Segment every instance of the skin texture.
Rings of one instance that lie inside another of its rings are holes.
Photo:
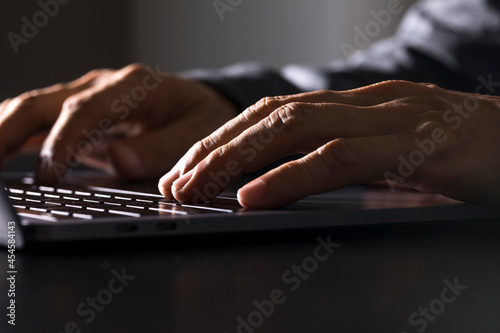
[[[207,86],[195,81],[160,72],[139,64],[133,64],[119,70],[95,70],[74,81],[28,92],[0,104],[0,157],[3,161],[23,148],[36,149],[40,151],[39,163],[35,176],[37,183],[48,184],[62,180],[65,172],[80,162],[115,173],[127,179],[141,179],[159,176],[172,167],[189,147],[237,114],[233,105],[225,98]]]
[[[301,153],[304,157],[277,167],[240,189],[237,199],[246,208],[268,208],[282,206],[309,195],[337,189],[347,185],[384,181],[395,187],[411,188],[425,192],[440,193],[458,200],[500,204],[500,98],[449,91],[433,85],[400,81],[389,81],[349,91],[318,91],[296,95],[265,98],[233,118],[238,113],[229,101],[212,89],[198,82],[153,70],[142,65],[134,64],[119,70],[96,70],[74,81],[28,92],[0,103],[0,158],[4,160],[27,147],[40,150],[40,161],[36,173],[36,182],[46,184],[61,181],[65,172],[80,162],[115,173],[127,179],[141,179],[159,176],[172,167],[159,181],[159,189],[166,197],[185,202],[200,202],[213,198],[244,173],[255,171],[287,155]]]
[[[321,91],[263,99],[193,146],[175,166],[172,170],[160,179],[159,189],[168,198],[174,198],[182,202],[209,200],[221,192],[230,183],[245,173],[255,171],[287,155],[301,153],[306,156],[275,168],[238,190],[238,201],[246,208],[268,208],[282,206],[312,194],[338,189],[347,185],[386,181],[392,186],[412,188],[424,192],[439,193],[458,200],[500,204],[500,98],[449,91],[430,84],[422,84],[403,81],[388,81],[358,89],[343,92]]]

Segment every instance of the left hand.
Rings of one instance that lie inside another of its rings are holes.
[[[438,193],[460,200],[500,204],[500,98],[496,97],[449,91],[430,84],[422,84],[403,81],[389,81],[345,92],[321,91],[263,99],[193,146],[169,173],[160,180],[159,189],[166,197],[185,202],[210,200],[219,194],[233,181],[245,173],[256,171],[270,163],[290,154],[305,153],[304,157],[282,165],[261,176],[239,190],[238,199],[241,205],[248,208],[266,208],[282,206],[312,194],[335,190],[350,184],[361,184],[384,180],[394,184],[407,186],[420,191]]]

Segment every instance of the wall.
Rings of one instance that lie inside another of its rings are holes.
[[[231,11],[224,12],[222,22],[214,8],[212,0],[173,0],[167,1],[155,0],[143,1],[135,0],[131,4],[132,59],[152,65],[161,64],[162,68],[175,71],[196,67],[217,67],[243,60],[255,60],[278,66],[288,63],[319,63],[344,57],[340,47],[341,42],[353,44],[355,26],[365,29],[366,22],[374,20],[369,11],[387,9],[388,0],[266,0],[244,0]],[[377,38],[390,35],[402,15],[392,17],[390,26],[382,29]],[[227,4],[232,0],[221,0]]]
[[[45,86],[58,81],[66,81],[71,80],[95,67],[117,67],[125,65],[130,60],[128,48],[128,24],[126,20],[128,11],[128,3],[122,1],[70,0],[57,0],[68,4],[60,5],[57,12],[54,5],[49,7],[53,17],[46,15],[47,19],[43,26],[43,10],[38,1],[16,0],[1,0],[0,8],[0,100],[33,88]],[[38,22],[40,27],[34,26],[38,31],[28,34],[27,43],[22,43],[17,46],[17,54],[8,37],[9,32],[24,38],[22,29],[26,24],[22,18],[26,19],[31,23]],[[58,3],[54,0],[41,0],[42,3]]]
[[[259,61],[278,66],[288,63],[319,63],[344,58],[339,45],[343,42],[353,44],[356,26],[364,30],[367,23],[374,21],[369,11],[387,9],[388,0],[219,0],[228,3],[240,3],[220,17],[213,5],[213,0],[110,0],[106,1],[90,0],[1,0],[0,8],[0,101],[32,89],[71,80],[94,68],[119,68],[131,62],[142,62],[154,66],[160,64],[163,71],[177,71],[197,67],[217,67],[243,60]],[[33,159],[22,159],[8,165],[6,169],[22,167],[28,169],[33,167]],[[402,15],[392,17],[391,24],[374,37],[380,38],[389,35]],[[23,37],[23,28],[27,21],[38,24],[35,31],[26,30],[30,38]],[[12,41],[12,33],[25,39],[18,45]]]

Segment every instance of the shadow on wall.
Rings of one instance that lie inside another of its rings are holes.
[[[128,1],[99,1],[95,0],[83,1],[56,0],[23,1],[13,0],[1,0],[0,5],[0,30],[4,34],[0,40],[0,78],[0,99],[16,95],[27,90],[48,85],[60,81],[72,80],[93,68],[104,67],[120,67],[129,62],[127,41],[128,27],[126,20],[128,11]]]
[[[70,81],[92,69],[105,67],[119,68],[131,62],[143,62],[156,67],[159,63],[163,71],[179,71],[196,67],[219,67],[239,61],[259,61],[278,66],[288,63],[320,63],[344,58],[343,43],[359,47],[356,43],[360,30],[370,42],[390,34],[402,15],[393,15],[388,19],[381,16],[374,17],[373,12],[380,13],[389,9],[388,4],[398,0],[342,0],[337,1],[317,0],[304,1],[282,0],[238,0],[196,1],[174,0],[165,1],[157,0],[95,1],[45,0],[33,1],[1,0],[0,5],[0,29],[4,34],[0,41],[0,100],[17,95],[23,92],[55,83]],[[22,157],[7,165],[5,170],[32,170],[35,164],[34,158]],[[378,23],[381,31],[366,32],[367,24]]]

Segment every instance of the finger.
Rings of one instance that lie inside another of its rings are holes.
[[[188,147],[193,144],[195,138],[208,134],[204,132],[200,132],[198,128],[191,126],[192,118],[188,117],[184,117],[160,129],[146,132],[137,136],[130,137],[112,142],[109,150],[109,154],[114,171],[121,176],[128,179],[139,179],[159,176],[172,167],[185,152]]]
[[[283,206],[312,194],[317,194],[338,189],[350,184],[363,184],[369,182],[383,180],[387,171],[396,170],[398,161],[396,156],[406,148],[396,136],[381,136],[379,137],[370,137],[341,139],[333,140],[315,151],[300,159],[283,165],[269,172],[241,188],[238,193],[238,199],[241,205],[246,208],[270,208]]]
[[[24,99],[19,99],[11,101],[4,109],[0,116],[0,156],[5,156],[18,149],[21,145],[30,135],[34,134],[47,126],[46,116],[42,113],[37,111],[33,112],[33,107],[36,102],[36,97],[32,96]]]
[[[181,159],[163,180],[172,182],[180,176],[190,170],[214,150],[232,140],[248,128],[254,125],[278,108],[289,103],[333,103],[352,106],[367,107],[373,107],[398,101],[411,99],[418,100],[422,97],[428,97],[431,92],[440,91],[444,94],[444,90],[436,86],[428,84],[422,84],[405,81],[387,81],[380,83],[360,88],[346,91],[316,91],[287,96],[267,97],[246,109],[241,114],[195,145],[187,152],[185,158]]]
[[[248,128],[254,125],[278,108],[282,106],[293,102],[312,103],[320,101],[323,103],[336,103],[350,102],[354,105],[362,105],[369,104],[369,99],[362,96],[359,98],[353,98],[349,92],[319,91],[286,96],[268,97],[262,99],[258,102],[245,110],[239,115],[217,130],[212,134],[199,142],[189,150],[190,151],[186,154],[189,158],[182,159],[173,169],[170,173],[170,177],[176,178],[188,171],[215,149],[227,143]],[[382,100],[381,96],[375,95],[376,100]],[[374,99],[370,96],[372,103]]]
[[[170,172],[167,178],[173,178],[174,180],[188,171],[215,149],[227,143],[250,127],[256,124],[276,109],[291,102],[306,102],[314,100],[313,93],[306,93],[297,95],[272,97],[264,98],[254,105],[249,107],[236,117],[231,120],[192,147]],[[324,94],[324,100],[331,92],[315,92],[316,97],[320,94]]]
[[[94,71],[79,79],[66,84],[57,84],[47,88],[35,90],[21,95],[19,97],[3,102],[0,111],[0,157],[17,150],[24,141],[41,130],[48,128],[54,123],[61,109],[61,105],[67,97],[77,92],[87,88],[95,78],[99,75],[100,71]]]
[[[388,80],[346,91],[343,93],[353,101],[360,98],[365,101],[363,105],[372,105],[384,103],[396,99],[413,96],[414,97],[423,97],[428,96],[431,92],[438,93],[436,92],[444,93],[451,92],[430,83],[418,83],[401,80]]]
[[[150,88],[151,82],[147,80],[151,78],[150,69],[140,66],[132,65],[114,73],[106,80],[101,83],[68,98],[64,103],[60,114],[44,144],[40,153],[40,160],[35,176],[36,181],[40,183],[53,183],[61,180],[67,170],[77,165],[84,158],[88,156],[100,145],[104,143],[107,136],[113,134],[116,129],[115,123],[124,122],[139,122],[137,127],[140,128],[142,120],[146,119],[153,124],[157,123],[157,119],[147,111],[151,109],[151,105],[156,95],[153,89],[147,90],[146,85]],[[133,100],[133,92],[141,95]]]
[[[307,153],[333,139],[340,137],[352,137],[382,135],[401,129],[387,119],[392,117],[384,117],[375,115],[370,109],[343,105],[329,104],[318,104],[290,103],[276,110],[271,115],[252,127],[227,144],[216,149],[195,167],[195,172],[189,180],[184,177],[185,183],[177,182],[177,187],[172,186],[176,179],[167,176],[161,179],[159,186],[167,197],[171,195],[181,202],[192,201],[196,194],[211,186],[210,194],[205,195],[206,199],[211,199],[220,193],[226,186],[244,173],[255,171],[285,156],[296,153]],[[177,188],[181,183],[183,188]],[[172,187],[171,192],[167,190]]]
[[[211,135],[197,143],[187,154],[189,158],[183,160],[172,169],[172,173],[178,176],[188,171],[215,149],[227,143],[248,128],[254,125],[266,117],[272,112],[282,106],[293,102],[300,103],[314,103],[319,101],[323,103],[341,103],[350,99],[353,105],[362,105],[368,102],[365,98],[352,99],[348,92],[319,91],[286,96],[268,97],[262,99],[258,102],[245,110],[239,115],[217,130]]]

